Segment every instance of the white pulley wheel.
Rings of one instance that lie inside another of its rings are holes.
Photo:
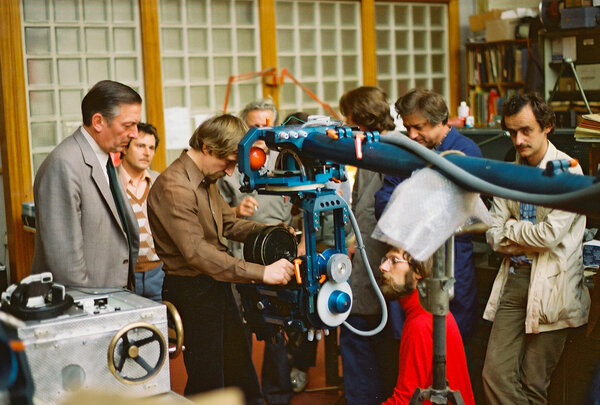
[[[352,291],[350,286],[347,282],[341,283],[335,283],[327,280],[321,287],[317,297],[317,312],[322,322],[329,327],[336,327],[343,323],[349,316],[352,305]],[[347,300],[350,303],[344,311],[338,311],[343,305]]]
[[[346,282],[349,278],[351,274],[352,266],[349,256],[345,254],[338,253],[332,255],[329,259],[327,263],[327,272],[330,279],[337,283],[341,283]]]

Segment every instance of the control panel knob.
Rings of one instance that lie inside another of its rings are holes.
[[[350,307],[351,303],[351,299],[350,295],[345,292],[339,290],[335,290],[330,295],[328,305],[331,312],[340,314],[346,312]]]

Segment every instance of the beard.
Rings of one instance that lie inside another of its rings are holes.
[[[225,171],[222,171],[220,172],[208,175],[205,176],[204,180],[208,183],[214,183],[219,179],[225,176],[226,175]]]
[[[382,276],[382,283],[380,288],[386,300],[391,301],[397,300],[403,297],[405,297],[413,293],[416,288],[417,283],[412,271],[407,273],[405,279],[405,284],[400,284],[395,282],[394,280],[389,274],[385,273]]]

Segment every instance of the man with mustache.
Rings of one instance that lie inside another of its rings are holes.
[[[561,356],[569,330],[587,323],[590,301],[589,293],[583,283],[582,243],[586,220],[582,215],[495,197],[491,209],[492,223],[486,235],[488,243],[495,251],[505,254],[484,313],[484,318],[493,322],[483,370],[483,382],[488,404],[547,404],[547,390],[551,375]],[[509,133],[517,154],[517,163],[544,169],[549,161],[559,159],[572,160],[569,156],[558,150],[547,138],[554,131],[555,114],[539,95],[531,93],[512,96],[502,107],[502,128]],[[568,171],[582,175],[581,166],[575,165]]]
[[[387,300],[398,300],[406,315],[400,343],[398,377],[396,385],[392,396],[383,403],[387,405],[403,405],[408,404],[416,388],[428,389],[433,383],[433,315],[422,308],[416,288],[418,283],[424,278],[431,276],[433,260],[431,258],[424,262],[415,261],[409,253],[394,247],[390,247],[386,254],[381,259],[381,264],[379,268],[382,273],[381,290]],[[450,312],[446,315],[446,345],[447,375],[448,385],[451,390],[459,391],[466,405],[471,405],[475,404],[468,372],[465,354],[460,333],[454,318]]]
[[[237,145],[248,129],[245,123],[235,116],[224,114],[207,119],[195,130],[189,142],[191,149],[185,151],[157,179],[148,196],[148,213],[156,250],[163,263],[164,274],[163,297],[174,304],[181,316],[185,333],[184,361],[188,375],[185,396],[229,386],[238,386],[244,392],[247,404],[264,404],[241,317],[231,289],[231,282],[246,283],[287,284],[294,273],[294,266],[285,258],[267,266],[247,262],[227,254],[227,240],[244,241],[252,230],[261,230],[265,225],[236,217],[235,211],[224,201],[215,183],[221,177],[232,174],[237,162]]]
[[[130,140],[126,150],[121,153],[121,164],[117,169],[129,202],[134,210],[139,228],[140,244],[138,258],[135,268],[135,293],[158,302],[162,302],[162,287],[164,276],[162,269],[162,264],[156,252],[148,220],[147,209],[147,197],[151,187],[160,173],[150,169],[159,140],[156,128],[152,124],[144,123],[137,123],[138,137]]]
[[[448,125],[449,113],[446,103],[441,95],[429,90],[421,89],[413,89],[398,99],[395,104],[396,111],[401,118],[408,136],[414,141],[436,152],[455,151],[461,152],[468,156],[478,157],[482,156],[480,149],[473,141],[460,133],[455,128]],[[468,342],[475,333],[477,328],[478,316],[477,311],[478,305],[473,248],[470,234],[455,236],[455,259],[454,272],[455,276],[454,297],[450,303],[450,309],[455,317],[464,341]],[[406,178],[392,175],[385,175],[382,186],[375,194],[375,216],[379,218],[398,184]]]

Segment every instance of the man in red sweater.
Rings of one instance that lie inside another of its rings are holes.
[[[421,388],[425,389],[431,386],[433,381],[433,319],[432,314],[424,310],[420,304],[418,293],[416,289],[418,281],[430,276],[433,262],[431,258],[424,262],[415,261],[407,252],[391,246],[387,253],[381,260],[381,264],[379,268],[382,273],[382,292],[388,301],[398,299],[406,314],[400,345],[398,379],[392,396],[383,404],[390,405],[408,404],[416,388]],[[465,405],[474,405],[475,403],[467,368],[467,364],[462,341],[455,319],[449,311],[446,318],[446,345],[447,349],[446,358],[447,362],[446,367],[447,378],[450,389],[461,393]]]

